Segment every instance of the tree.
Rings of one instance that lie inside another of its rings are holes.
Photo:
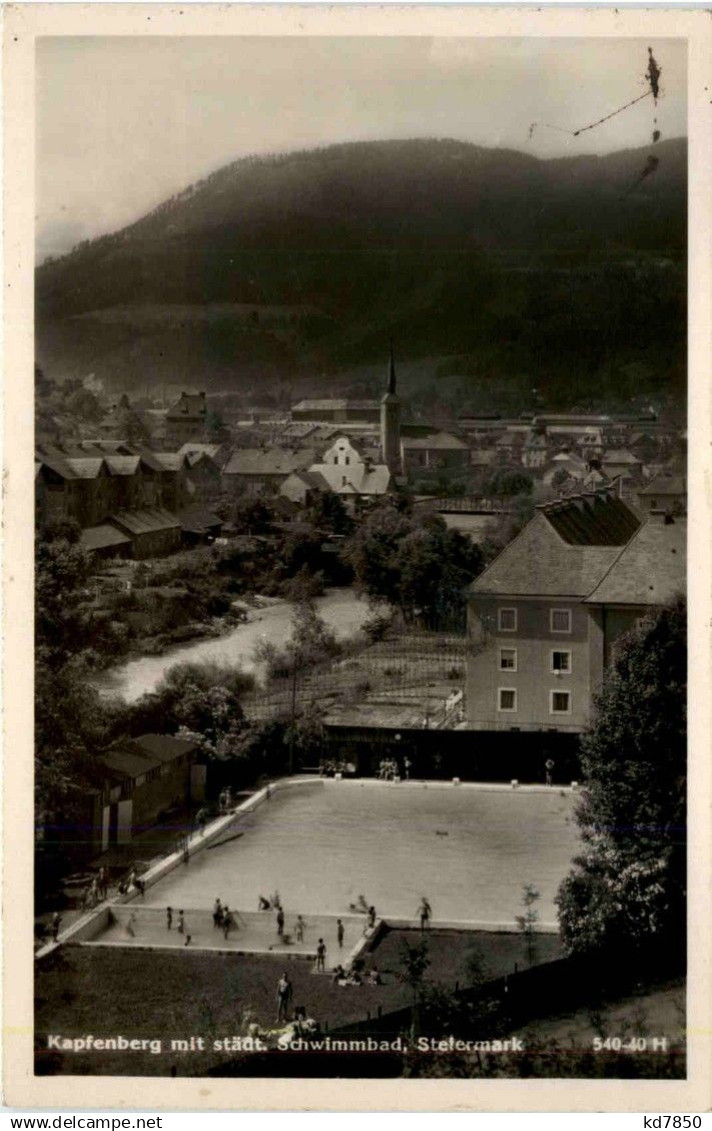
[[[376,507],[368,514],[348,541],[343,556],[354,572],[356,586],[360,591],[377,600],[386,600],[398,606],[400,574],[398,557],[400,542],[415,529],[412,520],[389,502]]]
[[[231,433],[222,416],[218,411],[211,409],[206,410],[205,424],[206,432],[209,442],[219,444],[230,440]]]
[[[85,846],[85,836],[81,834],[87,819],[86,799],[92,790],[102,787],[104,778],[103,767],[97,762],[97,754],[108,744],[119,706],[104,699],[87,683],[85,667],[80,657],[61,666],[49,666],[38,658],[35,675],[35,772],[34,776],[36,848],[35,855],[35,899],[40,907],[49,895],[56,895],[60,878],[70,870],[74,852],[81,853]]]
[[[530,966],[532,965],[534,945],[534,932],[536,924],[539,920],[539,914],[534,905],[540,897],[540,892],[532,885],[528,883],[523,886],[522,902],[524,909],[524,913],[515,917],[518,929],[522,932],[526,942],[528,961]]]
[[[289,648],[297,664],[309,666],[322,662],[335,656],[339,650],[334,632],[318,613],[315,604],[310,600],[304,600],[294,606],[292,635],[289,644]]]
[[[559,467],[554,473],[551,480],[551,486],[554,488],[559,488],[564,486],[573,481],[573,478],[570,474],[567,469],[563,467]]]
[[[420,1023],[419,1008],[423,993],[425,973],[430,965],[429,952],[427,942],[423,940],[411,945],[407,940],[403,939],[400,946],[400,973],[402,978],[411,989],[413,1013],[413,1031],[416,1036]]]
[[[44,529],[38,536],[35,549],[35,637],[37,661],[57,671],[72,658],[77,659],[90,645],[89,620],[86,604],[89,595],[86,587],[91,574],[91,558],[79,546],[79,527],[72,523],[67,522]]]
[[[577,818],[585,848],[557,893],[562,938],[569,952],[648,953],[679,954],[684,941],[686,865],[686,610],[682,598],[673,605],[645,618],[637,628],[619,639],[598,700],[593,728],[581,742],[581,761],[585,784]]]
[[[347,510],[342,498],[334,492],[330,491],[319,492],[305,512],[305,519],[318,529],[341,536],[350,534],[354,528],[354,522]]]
[[[104,411],[96,396],[88,389],[82,386],[66,398],[65,407],[69,413],[87,423],[94,424],[102,419]]]
[[[119,724],[134,734],[150,731],[181,733],[196,739],[204,752],[212,759],[225,760],[233,757],[240,744],[244,723],[244,714],[241,703],[242,696],[255,685],[253,677],[238,668],[214,663],[182,663],[170,667],[154,692],[143,696],[129,710],[127,717],[120,720]]]
[[[232,520],[235,527],[239,533],[252,534],[264,534],[270,532],[274,516],[273,512],[266,501],[261,496],[241,498],[235,505]]]
[[[343,556],[353,568],[357,587],[374,600],[387,601],[399,609],[407,621],[421,620],[435,627],[456,627],[464,616],[465,602],[464,591],[480,570],[483,558],[479,547],[457,531],[449,531],[441,517],[430,512],[415,516],[400,512],[393,505],[385,504],[370,513],[347,543]]]
[[[484,494],[499,497],[513,497],[524,494],[531,494],[533,489],[533,478],[526,472],[517,470],[499,469],[493,475],[484,485]]]

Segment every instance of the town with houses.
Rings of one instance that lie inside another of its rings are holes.
[[[324,710],[329,752],[340,765],[373,767],[374,755],[429,759],[434,744],[448,742],[459,772],[499,776],[504,770],[537,781],[550,757],[560,776],[576,776],[576,739],[590,724],[593,703],[617,637],[685,591],[686,561],[685,430],[679,420],[661,421],[652,409],[629,415],[539,412],[514,418],[465,415],[446,429],[408,418],[399,390],[392,350],[379,400],[301,399],[282,415],[256,408],[247,419],[226,420],[213,411],[205,391],[181,392],[167,408],[132,404],[124,394],[94,426],[51,417],[36,447],[35,474],[38,529],[72,521],[80,528],[78,544],[89,557],[98,588],[133,587],[137,562],[145,568],[200,546],[224,547],[251,540],[233,521],[236,504],[266,503],[281,531],[300,537],[304,512],[321,496],[338,496],[348,516],[361,520],[375,509],[404,499],[416,513],[435,514],[474,545],[486,541],[489,532],[507,522],[524,491],[529,517],[467,588],[467,627],[460,636],[435,632],[414,635],[422,660],[402,664],[390,690],[380,680],[357,697],[340,695],[323,672],[309,684],[308,698]],[[126,841],[171,803],[183,806],[204,798],[185,766],[200,758],[198,747],[169,736],[147,736],[102,757],[113,781],[120,777],[123,801],[94,816],[92,852]],[[256,716],[285,709],[288,693],[252,703]],[[150,776],[160,763],[165,788],[157,793]],[[381,669],[392,675],[387,644],[381,643]],[[324,531],[326,550],[340,537]],[[142,793],[156,794],[147,814]]]

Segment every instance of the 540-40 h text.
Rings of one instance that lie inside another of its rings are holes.
[[[668,1039],[662,1036],[648,1037],[641,1036],[621,1037],[616,1036],[603,1038],[597,1036],[592,1039],[592,1048],[594,1052],[602,1052],[606,1051],[639,1053],[644,1052],[666,1052],[668,1048]]]

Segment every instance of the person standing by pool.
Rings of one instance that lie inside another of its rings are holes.
[[[130,937],[134,937],[135,935],[136,914],[133,911],[130,915],[126,925],[126,931]]]
[[[545,783],[548,787],[553,785],[553,772],[555,765],[553,758],[548,758],[545,763]]]
[[[169,905],[166,909],[166,926],[169,931],[172,927],[172,922],[173,914],[172,909]]]
[[[427,898],[424,895],[421,899],[419,910],[420,926],[421,931],[428,927],[432,912],[431,906]]]
[[[294,929],[297,942],[302,943],[304,939],[304,930],[306,925],[301,914],[297,918]]]
[[[277,1001],[278,1005],[277,1018],[277,1024],[287,1020],[289,1006],[292,995],[292,985],[285,971],[279,980],[277,988]]]
[[[226,904],[222,911],[222,922],[224,938],[227,942],[230,930],[236,925],[235,919]]]
[[[283,910],[280,905],[278,909],[276,918],[277,924],[277,933],[280,940],[283,936],[284,932],[284,926],[285,918]]]
[[[371,905],[368,910],[367,917],[367,924],[364,933],[369,930],[372,930],[374,927],[376,919],[376,911],[375,906]]]
[[[178,916],[177,930],[181,934],[185,934],[185,926],[184,911],[180,909]]]
[[[325,966],[326,946],[322,937],[318,941],[317,951],[316,968],[317,972],[325,972]]]
[[[224,913],[219,896],[215,901],[213,913],[213,919],[214,927],[218,928],[222,925]]]
[[[341,919],[339,918],[337,921],[337,940],[339,948],[343,948],[344,936],[344,927]]]

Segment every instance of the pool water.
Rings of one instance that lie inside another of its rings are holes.
[[[343,914],[361,893],[380,915],[414,919],[422,895],[429,897],[435,921],[510,923],[522,912],[522,886],[530,882],[542,894],[536,905],[542,924],[556,922],[555,894],[580,846],[573,814],[575,795],[557,790],[501,791],[438,784],[317,781],[281,790],[253,812],[242,817],[229,835],[239,837],[203,851],[147,891],[145,906],[210,909],[216,897],[241,910],[257,910],[259,895],[279,891],[287,914]]]

